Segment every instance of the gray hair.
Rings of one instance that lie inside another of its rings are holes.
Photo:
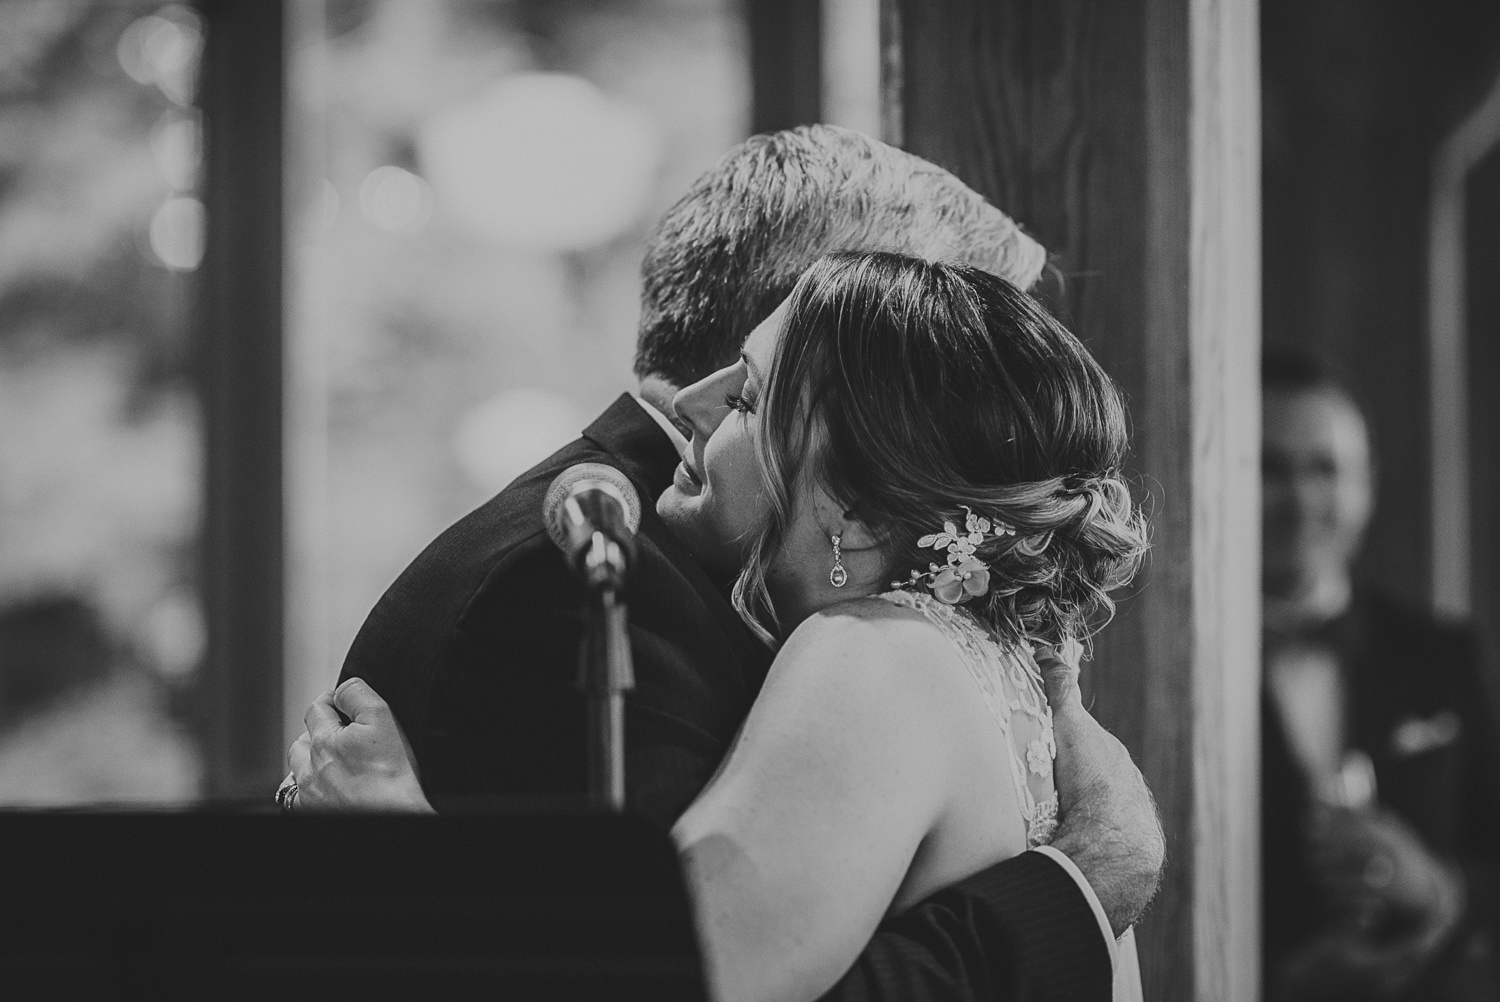
[[[635,365],[637,376],[657,375],[684,386],[734,361],[747,334],[789,294],[801,273],[823,254],[842,251],[885,251],[981,268],[1025,290],[1035,284],[1047,262],[1046,250],[1011,219],[949,172],[925,160],[849,129],[822,124],[755,136],[728,152],[666,213],[647,244],[643,264],[642,312]]]

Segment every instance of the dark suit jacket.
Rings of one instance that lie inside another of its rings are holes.
[[[341,677],[361,676],[388,700],[412,743],[425,791],[438,810],[475,803],[473,798],[580,793],[586,789],[584,714],[575,683],[583,596],[542,526],[541,508],[546,489],[556,475],[575,463],[602,462],[626,473],[644,503],[628,597],[636,686],[628,697],[625,723],[627,800],[632,808],[669,827],[709,780],[756,695],[770,656],[744,627],[716,583],[696,564],[655,514],[653,501],[668,485],[678,458],[668,438],[632,398],[625,394],[568,445],[440,535],[400,576],[373,609],[349,651]],[[831,997],[845,999],[1107,999],[1110,976],[1106,948],[1086,899],[1060,867],[1034,853],[984,872],[887,924]]]
[[[1431,850],[1463,866],[1470,900],[1465,928],[1431,974],[1409,997],[1423,1000],[1500,998],[1477,939],[1493,934],[1500,916],[1500,739],[1492,682],[1475,631],[1465,624],[1445,622],[1371,591],[1359,591],[1349,614],[1331,626],[1322,638],[1342,654],[1350,743],[1370,756],[1375,768],[1377,800],[1409,823]],[[1317,897],[1304,857],[1301,829],[1311,801],[1308,782],[1293,759],[1273,701],[1263,699],[1263,857],[1265,948],[1271,966],[1314,937],[1327,917],[1313,904]]]

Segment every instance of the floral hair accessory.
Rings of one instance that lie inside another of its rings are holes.
[[[966,506],[961,506],[967,514],[962,531],[952,520],[945,521],[941,532],[922,536],[917,543],[918,547],[947,551],[946,566],[931,562],[927,571],[913,570],[907,582],[897,582],[896,587],[911,588],[921,583],[931,590],[935,597],[946,604],[954,605],[988,593],[990,568],[974,554],[985,539],[1017,534],[1011,525],[978,516]]]

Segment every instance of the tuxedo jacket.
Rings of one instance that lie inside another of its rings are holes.
[[[643,505],[627,592],[635,686],[626,699],[625,729],[627,804],[663,826],[670,826],[709,780],[752,704],[771,658],[724,599],[723,583],[711,579],[668,531],[654,510],[654,500],[669,484],[679,458],[669,438],[633,398],[624,394],[573,441],[441,534],[404,571],[372,610],[350,649],[341,677],[361,676],[388,701],[410,740],[425,792],[440,811],[489,799],[498,809],[508,798],[582,793],[586,790],[585,711],[576,683],[585,596],[545,531],[541,510],[547,488],[557,475],[576,463],[597,462],[617,468],[633,482]],[[1097,921],[1083,893],[1059,865],[1029,852],[984,872],[886,923],[830,999],[1108,999],[1111,960]]]
[[[1477,956],[1500,925],[1500,735],[1492,667],[1484,659],[1476,631],[1466,624],[1444,621],[1370,590],[1360,590],[1350,610],[1320,638],[1340,655],[1346,696],[1345,730],[1350,746],[1366,753],[1374,765],[1377,801],[1407,822],[1431,850],[1462,867],[1469,898],[1465,927],[1432,973],[1433,981],[1414,989],[1413,999],[1500,999],[1500,988],[1484,970],[1491,962]],[[1310,784],[1294,760],[1273,699],[1263,698],[1263,858],[1265,951],[1271,965],[1314,937],[1326,917],[1312,904],[1318,899],[1305,858],[1302,830],[1311,802]]]

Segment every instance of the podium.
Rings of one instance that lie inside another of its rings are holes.
[[[0,885],[0,991],[12,998],[164,999],[486,998],[500,1000],[706,999],[692,918],[674,846],[665,833],[634,817],[582,810],[548,810],[484,817],[292,816],[221,813],[152,814],[0,813],[0,843],[6,854]]]

